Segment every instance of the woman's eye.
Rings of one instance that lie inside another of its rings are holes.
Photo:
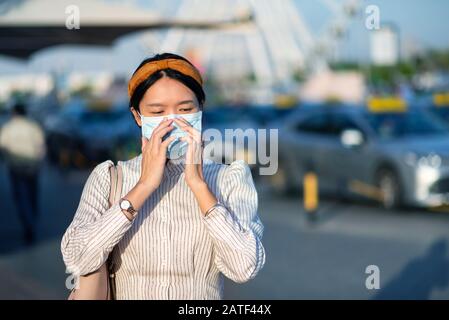
[[[188,112],[192,110],[194,108],[184,108],[186,109],[181,109],[181,111],[186,112]]]
[[[163,113],[163,111],[160,111],[156,112],[152,112],[152,114],[159,114]]]

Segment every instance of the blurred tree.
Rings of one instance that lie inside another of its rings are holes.
[[[90,85],[86,84],[82,86],[81,86],[78,88],[71,91],[71,95],[74,96],[78,97],[87,98],[91,97],[93,93],[93,89]]]
[[[427,56],[428,61],[432,63],[432,67],[435,69],[440,70],[449,71],[449,50],[430,50]]]
[[[10,94],[10,99],[16,102],[20,103],[24,103],[29,100],[32,96],[33,94],[31,90],[13,90]]]
[[[340,61],[342,62],[337,62],[330,64],[330,68],[335,71],[359,71],[361,70],[361,66],[358,63],[349,61]]]
[[[293,73],[293,80],[298,83],[303,83],[305,81],[307,77],[306,73],[303,69],[299,68],[297,68]]]

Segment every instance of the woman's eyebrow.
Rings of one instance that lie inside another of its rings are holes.
[[[165,105],[161,103],[147,103],[146,106],[153,107],[164,107]]]
[[[162,107],[166,106],[165,104],[161,103],[148,103],[144,105],[146,106],[153,107]],[[194,104],[194,101],[190,99],[189,100],[185,100],[181,101],[176,104],[177,106],[185,104]]]
[[[177,103],[178,106],[184,104],[194,104],[194,101],[192,100],[184,100]]]

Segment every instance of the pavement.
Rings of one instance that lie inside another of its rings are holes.
[[[238,284],[225,280],[225,299],[449,299],[449,213],[410,209],[398,211],[387,211],[369,203],[344,203],[331,199],[322,200],[314,220],[302,208],[301,195],[288,197],[274,195],[263,183],[257,185],[259,192],[259,213],[265,228],[263,242],[267,255],[266,264],[255,279],[244,284]],[[68,293],[65,287],[66,275],[59,248],[61,236],[73,217],[88,171],[60,171],[48,164],[43,167],[41,177],[41,219],[39,225],[39,242],[31,247],[26,247],[21,240],[21,229],[12,203],[5,168],[0,163],[0,289],[0,299],[65,299]],[[365,283],[368,276],[365,268],[373,264],[379,268],[380,289],[367,289]]]

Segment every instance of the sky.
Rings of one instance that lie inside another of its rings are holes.
[[[363,8],[369,5],[376,5],[379,9],[381,23],[394,23],[400,31],[401,44],[405,52],[412,50],[419,50],[431,48],[449,48],[449,21],[447,17],[449,10],[449,0],[361,0]],[[119,41],[113,50],[101,48],[79,49],[75,47],[67,47],[63,49],[49,49],[42,53],[35,54],[29,65],[31,69],[36,70],[44,69],[55,61],[60,61],[61,67],[65,63],[70,64],[70,59],[77,59],[77,62],[84,61],[87,69],[92,68],[88,61],[96,61],[95,66],[106,67],[121,65],[123,70],[130,70],[135,61],[140,60],[143,49],[140,41],[135,37],[130,37]],[[343,60],[351,60],[361,62],[369,61],[369,44],[370,32],[365,26],[366,14],[362,13],[350,22],[347,34],[338,46],[336,56]],[[330,23],[335,20],[335,16],[325,3],[331,0],[293,0],[314,37],[322,37]],[[16,63],[10,59],[0,58],[0,74],[14,72],[20,68],[21,63]],[[157,7],[165,13],[169,13],[181,0],[171,0],[169,6],[168,1],[157,1]],[[155,2],[144,0],[131,0],[144,7],[151,8]],[[130,45],[135,46],[133,50],[129,51]],[[119,0],[106,0],[110,2],[119,2]],[[335,2],[341,3],[345,0],[335,0]]]
[[[402,45],[403,55],[412,49],[419,50],[432,48],[441,49],[445,49],[449,48],[449,20],[447,16],[449,12],[449,1],[445,0],[374,0],[362,2],[366,5],[377,5],[379,9],[381,23],[393,23],[399,29],[400,39]],[[365,24],[366,14],[359,18],[354,20],[349,29],[347,39],[341,43],[341,51],[342,58],[357,60],[365,60],[369,59],[369,39],[370,31],[366,29]],[[297,0],[299,4],[307,2]]]

